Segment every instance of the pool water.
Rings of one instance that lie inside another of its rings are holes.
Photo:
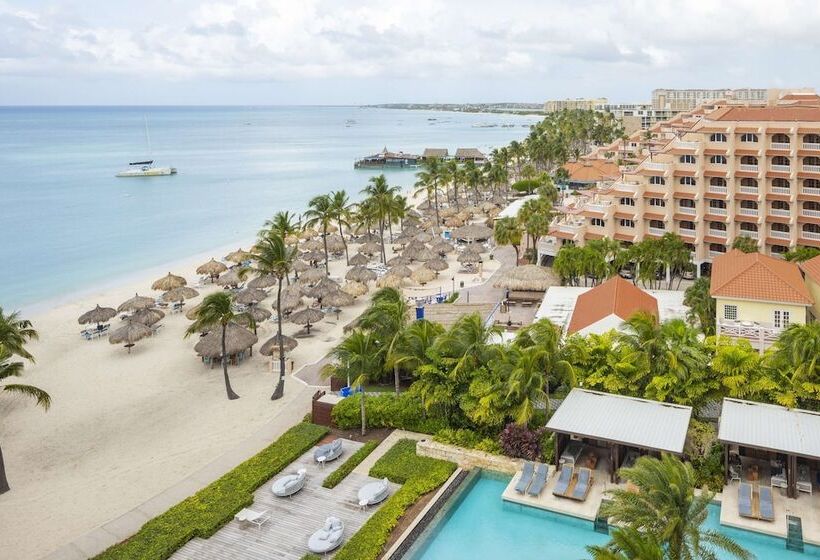
[[[513,557],[519,560],[575,560],[590,558],[584,546],[605,544],[609,539],[608,535],[594,532],[592,522],[502,501],[501,496],[511,478],[483,471],[470,482],[468,487],[443,508],[405,557],[408,560],[450,560],[454,559],[487,560]],[[820,558],[820,547],[807,546],[803,554],[785,550],[785,540],[719,526],[720,509],[718,505],[711,505],[706,525],[710,528],[718,529],[752,552],[758,560],[805,560]],[[730,557],[718,554],[721,559]]]

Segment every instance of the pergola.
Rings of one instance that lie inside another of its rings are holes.
[[[556,433],[555,457],[556,467],[564,450],[571,438],[589,440],[598,445],[610,447],[610,476],[612,483],[617,481],[617,472],[623,461],[625,447],[632,447],[651,454],[669,453],[682,456],[692,411],[691,407],[576,388],[570,392],[548,422],[546,428]]]
[[[797,462],[798,458],[814,461],[820,460],[820,413],[768,404],[735,399],[724,398],[717,440],[724,444],[724,469],[727,482],[729,478],[729,447],[734,444],[740,448],[752,449],[786,456],[787,497],[797,498]]]

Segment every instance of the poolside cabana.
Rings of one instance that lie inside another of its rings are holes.
[[[726,398],[723,403],[718,434],[718,439],[724,446],[724,469],[727,482],[734,478],[754,478],[753,482],[767,483],[774,487],[785,488],[788,498],[797,498],[799,492],[813,494],[812,471],[817,471],[820,466],[820,413],[755,402]],[[734,457],[741,461],[739,473]]]
[[[629,456],[629,461],[641,454],[658,455],[663,452],[682,456],[692,411],[691,407],[576,388],[570,392],[548,422],[546,428],[556,434],[555,451],[555,464],[558,469],[563,456],[566,461],[568,450],[584,444],[592,448],[609,448],[608,470],[611,482],[617,482],[617,472]]]

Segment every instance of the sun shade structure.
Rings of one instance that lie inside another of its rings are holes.
[[[283,312],[291,311],[300,306],[303,302],[301,287],[292,284],[291,286],[283,287],[281,295],[281,307]],[[274,295],[273,301],[271,304],[274,310],[276,310],[276,300]]]
[[[457,257],[457,261],[462,264],[469,264],[481,262],[482,260],[480,253],[473,249],[466,249]]]
[[[355,281],[348,281],[341,289],[342,291],[354,297],[354,298],[365,294],[369,291],[367,285],[363,283]]]
[[[235,301],[240,304],[246,305],[258,303],[268,297],[268,293],[263,290],[254,288],[246,288],[238,293],[235,298]]]
[[[362,253],[358,253],[349,259],[350,264],[356,266],[362,266],[367,264],[371,261],[369,257]]]
[[[252,317],[257,327],[262,322],[268,319],[272,316],[272,313],[266,309],[256,306],[252,306],[245,312]],[[246,328],[250,326],[250,322],[246,316],[240,316],[235,320],[238,324]]]
[[[448,269],[449,265],[444,259],[440,258],[434,258],[424,263],[424,268],[438,272]]]
[[[432,245],[431,248],[432,251],[439,254],[447,254],[453,251],[455,249],[451,243],[444,241],[439,241]]]
[[[157,280],[152,284],[151,289],[153,290],[166,291],[187,285],[187,281],[183,276],[173,275],[170,271],[167,275]]]
[[[312,268],[309,264],[302,260],[295,260],[292,267],[295,272],[301,273]]]
[[[477,224],[470,224],[465,226],[457,228],[452,232],[452,236],[459,239],[482,240],[491,238],[493,235],[493,231],[491,228]]]
[[[216,281],[216,283],[223,286],[237,286],[245,281],[240,276],[240,269],[235,268],[220,276]],[[246,268],[241,270],[247,270]]]
[[[117,311],[112,308],[105,308],[97,304],[95,308],[81,315],[78,319],[78,324],[88,324],[93,323],[100,324],[109,320],[117,315]]]
[[[381,247],[380,243],[372,242],[367,242],[360,247],[359,250],[360,253],[368,254],[372,255],[380,253]]]
[[[325,255],[323,251],[317,250],[313,250],[302,254],[301,258],[310,262],[321,262],[325,261]]]
[[[423,285],[433,280],[436,276],[435,272],[426,268],[420,268],[411,274],[411,279],[416,282]]]
[[[299,281],[303,284],[314,284],[319,282],[323,279],[328,277],[324,269],[315,268],[311,268],[301,273]]]
[[[261,347],[259,351],[262,355],[267,356],[278,355],[280,347],[279,339],[279,335],[277,334],[265,342]],[[282,344],[284,352],[289,352],[295,349],[298,345],[298,341],[290,337],[283,335],[282,337]]]
[[[555,283],[550,271],[544,267],[537,265],[521,265],[523,266],[514,267],[504,272],[494,284],[494,287],[523,291],[537,291],[544,292],[548,288]]]
[[[340,285],[332,279],[325,277],[312,287],[302,287],[302,293],[307,296],[318,299],[324,298],[326,296],[339,290],[340,289]]]
[[[377,276],[376,272],[370,270],[363,266],[354,266],[345,274],[345,280],[354,281],[362,283],[366,283],[375,280]]]
[[[135,296],[124,302],[117,308],[117,312],[139,311],[138,310],[154,307],[156,303],[153,298],[142,296],[135,294]]]
[[[570,392],[550,419],[545,428],[556,433],[556,466],[571,436],[609,444],[611,453],[611,473],[613,480],[622,460],[621,447],[626,446],[653,452],[665,452],[682,455],[692,412],[691,407],[576,388]]]
[[[407,278],[412,275],[413,271],[409,266],[400,264],[400,265],[393,266],[389,269],[389,273],[396,276],[400,278]]]
[[[196,269],[196,273],[202,275],[207,275],[213,280],[221,274],[227,270],[227,266],[223,263],[219,262],[212,258],[211,260],[201,265]]]
[[[129,319],[132,322],[136,322],[141,323],[147,326],[151,326],[155,324],[165,317],[165,313],[158,309],[154,308],[146,308],[135,312]]]
[[[725,457],[727,459],[726,472],[728,476],[728,446],[732,445],[786,455],[787,495],[793,498],[797,496],[797,457],[813,461],[820,460],[820,413],[769,404],[726,398],[723,401],[718,433],[718,440],[727,446]]]
[[[400,277],[390,273],[389,273],[379,278],[376,282],[376,286],[380,288],[393,288],[397,289],[401,288],[404,280]]]
[[[354,297],[351,295],[341,290],[339,290],[330,293],[322,298],[322,302],[324,306],[342,307],[352,305],[354,302]]]
[[[387,266],[391,266],[406,265],[410,264],[410,260],[403,256],[394,256],[386,262]]]
[[[161,297],[164,302],[181,302],[187,299],[190,299],[198,296],[200,294],[195,289],[185,286],[181,286],[165,292]]]
[[[149,327],[139,322],[128,321],[126,324],[113,331],[109,337],[110,344],[124,344],[130,355],[131,348],[136,342],[153,334],[153,330]]]
[[[257,336],[245,328],[235,323],[229,323],[226,328],[225,343],[226,341],[226,352],[228,356],[238,354],[252,347],[258,340]],[[201,338],[194,348],[199,355],[206,358],[214,359],[221,358],[222,354],[222,327],[216,327],[205,336]]]
[[[247,283],[247,288],[263,289],[272,287],[276,285],[278,281],[277,277],[273,275],[262,275],[254,278]]]
[[[293,313],[290,317],[290,321],[296,324],[305,325],[308,333],[310,332],[311,325],[323,319],[325,314],[315,308],[308,308]]]
[[[240,248],[239,249],[230,253],[224,257],[225,260],[236,263],[240,263],[244,262],[253,258],[253,254]]]

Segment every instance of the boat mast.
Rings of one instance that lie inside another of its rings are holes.
[[[152,152],[151,142],[149,132],[147,121],[147,117],[148,116],[144,115],[144,123],[146,140],[148,148],[148,159],[153,159]]]

